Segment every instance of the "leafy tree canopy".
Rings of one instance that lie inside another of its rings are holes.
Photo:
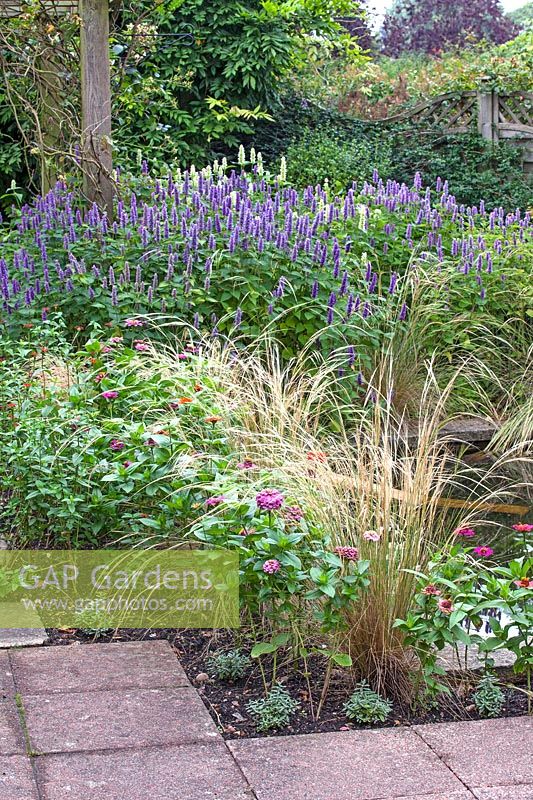
[[[533,30],[533,2],[528,2],[508,15],[514,23],[524,30]]]
[[[502,43],[516,36],[519,31],[518,27],[504,12],[499,0],[454,0],[453,4],[448,0],[395,0],[393,7],[387,14],[383,24],[382,37],[384,53],[395,57],[405,52],[422,52],[436,54],[447,49],[451,46],[464,46],[471,42],[485,40],[497,43]]]

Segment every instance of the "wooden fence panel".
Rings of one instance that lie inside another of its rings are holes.
[[[492,143],[504,141],[522,149],[524,173],[533,180],[533,93],[526,92],[507,94],[485,91],[468,91],[461,94],[448,93],[419,104],[407,112],[387,118],[384,122],[395,122],[404,121],[439,129],[447,133],[462,133],[477,129],[481,136]]]

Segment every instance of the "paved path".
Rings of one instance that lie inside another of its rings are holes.
[[[345,732],[225,742],[179,664],[167,641],[106,645],[78,645],[0,652],[0,800],[395,800],[533,800],[533,720],[527,718],[417,726],[409,728]]]

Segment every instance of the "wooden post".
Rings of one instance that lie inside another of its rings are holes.
[[[84,173],[84,190],[88,199],[96,203],[112,217],[114,190],[112,175],[110,59],[109,54],[109,0],[79,0],[79,11],[81,20],[80,43],[81,78],[82,132],[82,158]]]
[[[494,140],[493,117],[493,92],[483,91],[479,91],[477,96],[478,102],[478,131],[483,138],[491,142]]]
[[[49,48],[41,57],[39,67],[39,88],[42,106],[40,123],[41,127],[42,146],[41,155],[41,191],[44,197],[54,186],[57,180],[57,153],[61,150],[62,134],[60,122],[60,116],[62,83],[59,74],[59,65],[53,55],[53,49]]]

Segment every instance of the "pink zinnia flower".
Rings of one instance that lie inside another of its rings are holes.
[[[284,501],[284,497],[278,490],[271,488],[265,488],[256,495],[256,502],[259,509],[266,511],[278,510],[282,505]]]
[[[248,459],[244,459],[243,461],[237,464],[237,468],[243,470],[248,470],[257,468],[257,465],[252,461]]]
[[[373,530],[368,530],[363,533],[363,538],[367,541],[377,542],[380,540],[381,536],[382,535],[378,532]]]
[[[334,548],[334,552],[340,557],[346,560],[355,561],[359,559],[359,553],[357,548],[349,546],[338,546]]]
[[[512,526],[513,529],[518,532],[532,532],[533,530],[533,524],[521,523],[517,523]]]
[[[528,577],[525,577],[514,581],[514,583],[517,587],[522,588],[533,588],[533,580],[529,579]]]
[[[108,340],[108,344],[113,345],[121,343],[123,341],[123,337],[121,336],[114,336],[116,337],[112,337]]]
[[[117,452],[122,450],[125,446],[124,442],[120,440],[116,439],[112,439],[109,444],[110,449]]]
[[[150,346],[148,343],[141,340],[139,340],[134,343],[134,349],[141,352],[150,350]]]
[[[422,593],[429,596],[440,596],[441,592],[435,585],[431,584],[426,586],[422,589]]]
[[[131,318],[127,318],[124,323],[125,327],[140,327],[144,326],[144,322],[138,319]]]
[[[494,551],[493,549],[487,546],[481,546],[474,548],[473,552],[478,556],[481,557],[489,557],[493,555]]]
[[[205,502],[206,507],[216,507],[222,504],[226,501],[226,497],[222,495],[217,496],[213,496],[209,498]]]
[[[454,533],[456,536],[460,536],[465,538],[469,538],[473,537],[477,534],[474,529],[467,527],[460,527],[455,530]]]
[[[268,574],[272,574],[278,572],[281,566],[280,562],[276,559],[269,559],[263,563],[263,567],[262,568],[264,572]]]
[[[106,390],[101,393],[102,397],[108,400],[112,400],[117,398],[118,396],[118,391],[112,390]]]
[[[289,523],[298,524],[304,517],[304,513],[302,509],[297,506],[289,506],[284,509],[284,516]]]
[[[451,600],[447,599],[442,599],[438,601],[438,607],[441,612],[445,614],[450,614],[453,609],[453,605]]]

